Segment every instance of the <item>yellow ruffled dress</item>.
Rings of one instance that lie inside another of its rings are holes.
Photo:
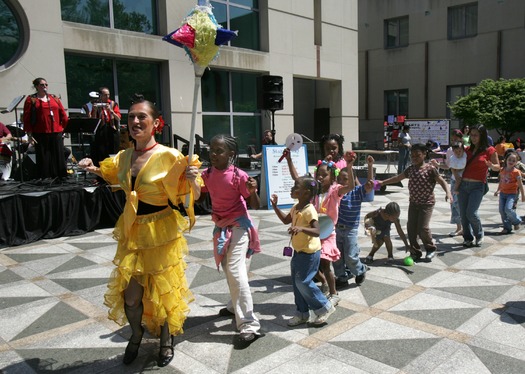
[[[144,310],[142,322],[151,334],[160,336],[160,327],[167,321],[171,335],[183,334],[183,324],[189,311],[188,304],[195,299],[189,290],[185,275],[186,264],[183,257],[188,253],[187,243],[182,233],[190,228],[194,222],[192,191],[185,177],[185,171],[188,164],[187,159],[178,150],[158,145],[159,149],[150,158],[136,177],[134,190],[131,190],[131,159],[133,152],[132,148],[120,152],[114,157],[101,161],[100,168],[104,179],[111,184],[119,184],[126,194],[126,203],[122,214],[117,221],[113,234],[118,243],[117,251],[113,262],[117,267],[110,276],[104,304],[109,307],[109,318],[121,325],[126,324],[127,320],[124,311],[124,292],[133,276],[144,288],[143,301]],[[168,207],[161,211],[150,214],[137,216],[138,200],[148,204]],[[175,206],[185,202],[185,196],[190,195],[190,206],[187,210],[190,223],[177,211],[168,206],[168,198]],[[191,165],[201,166],[195,158]]]

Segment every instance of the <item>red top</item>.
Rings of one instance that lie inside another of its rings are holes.
[[[462,177],[468,179],[476,180],[485,183],[486,181],[488,171],[488,167],[486,164],[486,160],[490,161],[492,156],[496,151],[494,147],[490,146],[484,151],[473,157],[472,150],[471,151],[472,146],[467,147],[465,151],[467,155],[467,164],[464,170]]]
[[[56,96],[49,94],[47,102],[44,102],[34,95],[31,95],[26,98],[24,105],[23,119],[24,125],[24,131],[30,133],[52,133],[63,132],[68,122],[67,114],[60,100]],[[36,120],[34,124],[31,123],[31,117],[34,110],[36,113]]]

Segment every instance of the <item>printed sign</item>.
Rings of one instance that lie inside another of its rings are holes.
[[[263,167],[261,173],[264,179],[260,185],[266,187],[261,190],[261,202],[266,201],[269,210],[271,207],[270,196],[275,193],[278,197],[278,207],[285,208],[295,205],[296,201],[290,197],[291,189],[295,183],[290,174],[287,162],[284,158],[281,162],[278,162],[286,148],[286,145],[265,145],[263,148]],[[304,145],[296,151],[291,151],[291,157],[298,174],[301,176],[308,172],[307,151],[306,145]]]

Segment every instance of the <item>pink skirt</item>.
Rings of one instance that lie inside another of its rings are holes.
[[[336,244],[336,235],[335,230],[325,239],[321,239],[321,259],[329,260],[330,262],[334,262],[340,259],[341,256]]]

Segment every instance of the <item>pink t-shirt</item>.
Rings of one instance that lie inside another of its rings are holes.
[[[236,218],[240,216],[245,215],[247,211],[247,207],[245,199],[249,198],[250,193],[245,185],[249,177],[245,171],[231,165],[227,169],[221,170],[211,167],[202,172],[202,177],[205,184],[201,191],[209,193],[212,201],[213,213],[221,219],[230,218]]]
[[[343,186],[337,183],[333,183],[325,194],[318,195],[314,200],[317,211],[321,214],[325,214],[330,217],[335,224],[338,218],[339,206],[342,196],[339,196],[339,191]]]

